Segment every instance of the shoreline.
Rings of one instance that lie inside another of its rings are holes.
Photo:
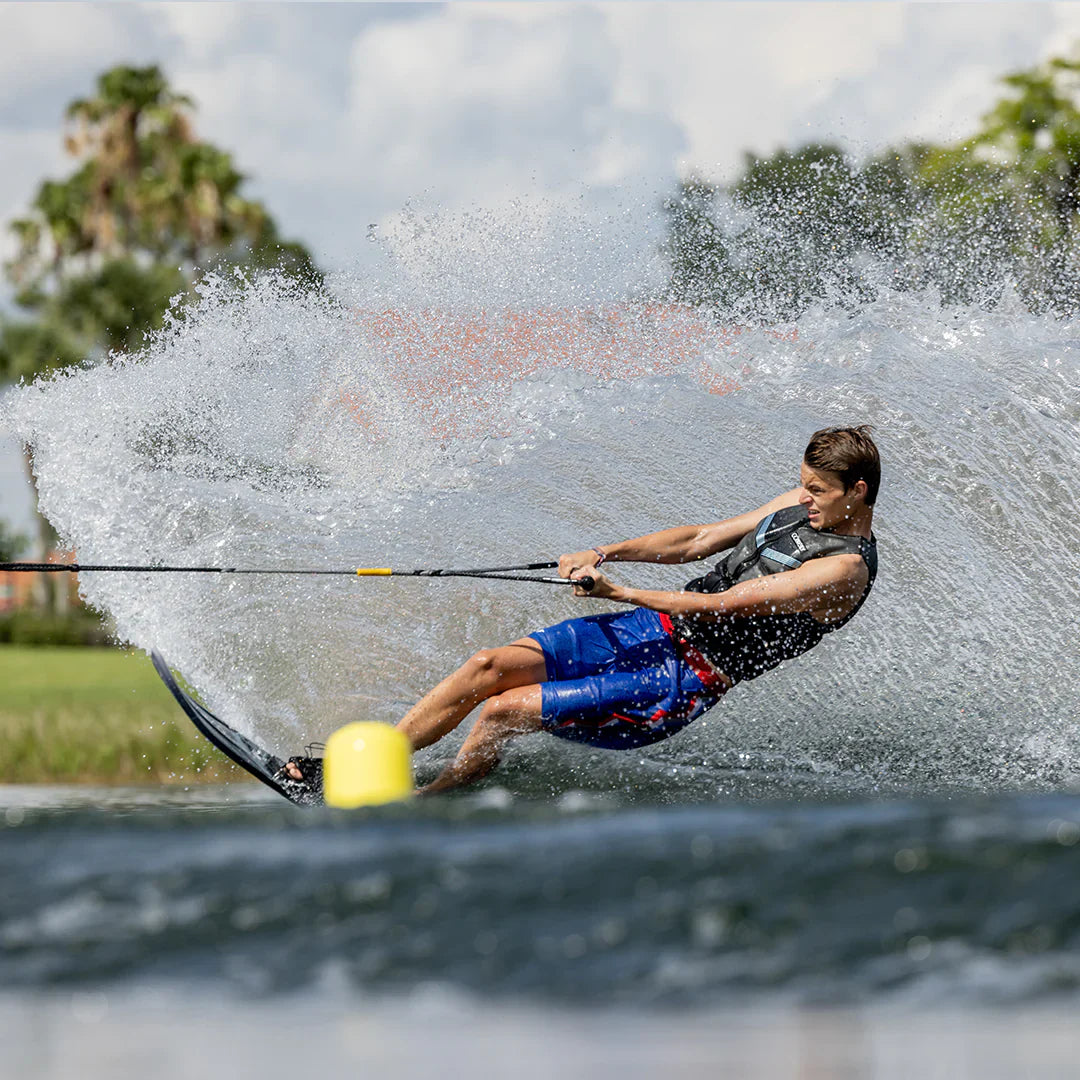
[[[2,645],[0,651],[0,775],[2,784],[77,784],[88,786],[139,784],[162,786],[249,781],[247,775],[206,741],[183,716],[144,653],[110,647]]]

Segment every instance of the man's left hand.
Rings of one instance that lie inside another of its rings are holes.
[[[575,596],[587,597],[599,599],[615,599],[620,587],[616,585],[602,573],[595,569],[578,571],[570,580],[576,581],[580,577],[591,577],[594,582],[592,589],[587,591],[575,583],[573,591]]]

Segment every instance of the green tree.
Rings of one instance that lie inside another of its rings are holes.
[[[867,232],[862,200],[857,197],[857,170],[853,161],[836,145],[810,144],[791,152],[783,149],[765,158],[747,153],[743,175],[730,189],[737,206],[752,213],[753,227],[744,231],[745,259],[754,265],[754,284],[766,310],[791,318],[809,303],[851,283],[846,272],[854,252],[864,246]]]
[[[1076,230],[1080,202],[1080,63],[1056,57],[1028,71],[1009,74],[1000,80],[1011,90],[985,115],[975,135],[929,154],[919,173],[920,182],[951,199],[958,210],[980,199],[1005,202],[1017,221],[1037,220],[1048,230],[1041,238],[1049,243],[1069,236]]]
[[[679,302],[715,306],[727,316],[770,320],[793,317],[810,303],[831,293],[861,295],[859,279],[850,262],[855,253],[884,243],[884,233],[867,213],[867,196],[856,165],[838,146],[811,144],[794,151],[784,149],[765,157],[747,153],[740,178],[724,190],[698,180],[685,181],[664,206],[668,219],[667,253],[671,267],[669,294]]]
[[[667,217],[667,236],[665,250],[671,269],[668,292],[670,298],[677,302],[694,306],[722,304],[730,286],[729,279],[733,271],[728,250],[728,242],[714,218],[714,205],[718,188],[699,178],[691,177],[680,182],[676,194],[663,202],[663,209]]]
[[[230,154],[195,136],[192,99],[173,91],[159,67],[118,66],[100,75],[93,96],[72,102],[67,108],[64,145],[77,167],[66,179],[43,181],[26,216],[10,223],[17,251],[4,270],[16,290],[17,316],[0,321],[0,381],[28,378],[111,352],[138,350],[149,332],[160,328],[174,298],[186,294],[202,271],[228,263],[275,268],[318,284],[319,274],[303,245],[283,241],[266,206],[243,195],[244,175],[236,169]],[[42,558],[54,535],[40,515],[34,555]],[[26,454],[27,473],[33,483],[31,461]]]
[[[1074,311],[1080,301],[1076,281],[1080,231],[1080,61],[1055,57],[1033,68],[1002,77],[1007,92],[982,119],[977,132],[956,144],[936,148],[926,156],[916,180],[933,195],[939,210],[939,227],[967,237],[971,248],[983,251],[983,261],[1005,265],[1032,307],[1052,306]]]
[[[670,291],[677,298],[769,319],[792,317],[820,297],[859,301],[877,288],[872,260],[886,260],[890,288],[936,286],[945,302],[993,303],[1006,287],[1014,286],[1031,309],[1074,313],[1080,306],[1080,61],[1058,58],[1002,78],[1005,92],[969,137],[950,145],[914,143],[893,147],[858,164],[833,145],[809,145],[763,157],[747,154],[741,175],[725,191],[693,181],[668,203]],[[727,214],[717,212],[727,199]]]

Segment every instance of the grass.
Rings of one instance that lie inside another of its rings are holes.
[[[196,733],[156,674],[148,658],[141,653],[94,647],[27,647],[3,644],[0,648],[0,782],[184,783],[229,781],[247,776]]]

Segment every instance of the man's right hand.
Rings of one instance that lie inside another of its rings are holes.
[[[558,572],[561,578],[570,578],[575,572],[594,568],[600,563],[600,556],[595,550],[589,549],[575,553],[562,555],[559,560]]]

